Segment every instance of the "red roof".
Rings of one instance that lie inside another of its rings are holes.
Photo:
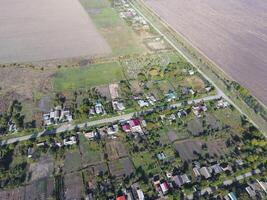
[[[126,200],[125,196],[123,195],[124,196],[120,196],[115,199],[117,200]]]
[[[131,127],[139,126],[141,124],[139,119],[134,119],[129,122]]]
[[[126,124],[122,125],[122,128],[124,132],[129,132],[130,130],[130,125],[129,124]]]

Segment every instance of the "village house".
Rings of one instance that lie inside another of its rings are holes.
[[[220,109],[221,108],[225,108],[229,107],[230,104],[226,101],[223,99],[219,100],[217,103],[216,108]]]
[[[150,106],[149,105],[149,103],[147,101],[143,100],[138,100],[138,103],[141,108],[146,107]]]
[[[116,101],[112,101],[112,105],[114,110],[117,111],[121,111],[125,110],[125,107],[123,103],[119,101],[115,100]]]
[[[15,123],[11,122],[13,121],[11,119],[8,123],[8,131],[11,132],[16,132],[17,130]]]
[[[156,102],[157,101],[155,97],[153,96],[155,95],[151,95],[146,97],[148,101],[151,105],[154,105]]]
[[[201,117],[201,113],[204,112],[208,111],[207,110],[207,109],[206,105],[202,104],[197,104],[199,105],[194,105],[192,108],[192,110],[195,115],[195,116],[200,117]]]
[[[129,132],[134,133],[138,133],[143,134],[143,129],[142,131],[141,123],[139,119],[134,119],[127,121],[128,122],[122,124],[122,128],[124,132],[129,133]]]
[[[119,128],[117,124],[116,125],[112,125],[107,128],[107,133],[108,135],[112,135],[116,134],[119,130]]]
[[[188,91],[192,94],[190,95],[195,95],[196,92],[192,89],[191,89]]]
[[[187,116],[187,112],[184,110],[179,110],[177,114],[178,118],[184,117]]]
[[[172,177],[173,182],[174,182],[177,187],[181,187],[183,185],[191,182],[187,175],[185,174],[181,175],[176,175]]]
[[[188,74],[192,76],[193,75],[195,74],[194,70],[188,70]]]
[[[205,87],[206,92],[210,92],[212,89],[212,87],[210,86],[206,86],[208,87]]]
[[[34,151],[35,150],[31,147],[29,147],[27,151],[27,154],[28,158],[32,158]]]
[[[106,114],[106,113],[102,104],[100,103],[96,103],[95,106],[95,113],[98,114]]]
[[[138,183],[135,183],[131,185],[131,189],[134,199],[139,200],[143,200],[145,199],[143,191],[140,189]]]
[[[47,125],[51,125],[65,122],[69,122],[73,120],[72,113],[71,115],[70,111],[65,108],[60,107],[62,106],[57,106],[48,113],[47,113],[43,115],[44,124]]]
[[[164,153],[162,152],[160,153],[158,153],[157,156],[158,160],[160,160],[161,161],[166,159],[166,157]]]
[[[213,172],[215,175],[221,173],[223,171],[220,165],[219,164],[215,164],[213,165],[208,168],[210,173],[212,174]]]
[[[221,169],[225,172],[227,171],[231,172],[232,171],[232,167],[227,163],[221,163],[220,165]]]
[[[77,140],[75,136],[72,136],[63,140],[63,144],[66,146],[72,145],[77,143]]]
[[[122,196],[119,196],[115,199],[118,200],[126,200],[126,196],[124,195],[120,195]]]
[[[168,185],[167,181],[163,181],[160,183],[160,187],[163,195],[166,195],[168,193],[169,189],[169,183]]]
[[[84,135],[87,139],[92,140],[96,137],[97,133],[94,131],[90,131],[92,132],[88,132],[84,133]]]
[[[199,169],[200,174],[206,178],[204,179],[207,179],[211,177],[211,175],[207,167],[203,167]]]
[[[184,95],[188,95],[190,93],[190,89],[187,87],[183,87],[182,90],[182,94]]]
[[[176,95],[173,91],[169,91],[165,96],[167,102],[170,102],[176,99]]]

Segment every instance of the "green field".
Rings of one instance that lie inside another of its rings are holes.
[[[116,10],[112,8],[110,2],[107,0],[79,0],[85,9],[89,14],[91,18],[98,30],[108,43],[112,50],[112,54],[115,56],[119,56],[133,54],[144,54],[147,50],[138,37],[134,32],[130,26],[128,26],[124,20],[120,18],[120,17]]]
[[[106,84],[124,79],[122,70],[122,66],[119,63],[115,62],[114,63],[94,64],[90,65],[86,67],[75,68],[63,69],[57,72],[54,78],[53,83],[54,89],[57,91],[64,91],[74,89],[83,88],[87,88],[95,86],[100,85]]]

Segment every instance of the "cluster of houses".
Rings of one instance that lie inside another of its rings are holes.
[[[247,185],[248,185],[245,189],[249,196],[253,199],[263,199],[267,198],[267,181],[260,181],[256,179],[256,181],[252,182],[248,182]]]
[[[176,113],[172,113],[172,114],[168,116],[164,115],[160,115],[160,118],[163,123],[165,121],[163,120],[167,120],[165,119],[169,120],[170,123],[176,120],[178,118],[176,117],[181,118],[187,116],[187,112],[183,109],[180,110]]]
[[[132,119],[128,121],[126,121],[121,123],[122,129],[125,133],[130,133],[134,134],[136,133],[140,134],[144,134],[143,128],[141,127],[146,127],[146,123],[145,120],[140,121],[142,120],[135,118],[137,119]]]
[[[176,174],[174,175],[170,173],[167,173],[166,175],[168,179],[167,180],[160,178],[160,176],[159,175],[155,175],[152,180],[153,181],[153,185],[156,191],[158,192],[159,196],[167,195],[168,194],[170,190],[180,188],[184,185],[187,184],[191,183],[191,181],[187,174]]]
[[[123,193],[124,194],[119,195],[116,199],[117,200],[144,200],[145,198],[145,196],[143,192],[140,188],[138,183],[133,183],[135,184],[132,184],[130,188],[125,190]]]
[[[137,101],[138,105],[142,108],[144,107],[148,107],[149,105],[153,105],[151,106],[155,105],[155,104],[157,101],[154,95],[152,94],[148,96],[146,96],[146,99],[137,99]]]
[[[120,7],[120,16],[121,18],[131,22],[134,26],[142,26],[143,29],[148,29],[150,28],[147,22],[142,16],[138,15],[136,11],[132,8],[131,7],[125,0],[120,0],[122,1],[116,1],[116,6]]]
[[[40,142],[36,144],[36,146],[37,148],[42,147],[56,147],[60,148],[64,146],[71,146],[75,144],[77,144],[78,140],[77,141],[77,136],[75,135],[74,135],[64,138],[62,142],[57,141],[53,140],[55,141],[49,143],[45,142]],[[33,155],[35,150],[34,151],[34,147],[29,147],[27,151],[27,154],[28,158],[32,158]]]
[[[198,162],[194,162],[195,166],[193,169],[193,170],[195,177],[201,177],[201,176],[205,178],[206,179],[208,179],[215,175],[219,174],[223,172],[229,171],[230,172],[232,171],[232,167],[226,163],[219,164],[217,163],[207,167],[207,166],[200,167],[199,163]]]
[[[67,109],[61,106],[56,106],[55,108],[51,109],[51,111],[50,112],[43,115],[43,117],[44,125],[48,125],[47,126],[61,123],[73,121],[73,117],[70,111],[70,110]]]
[[[94,131],[84,132],[84,136],[89,140],[93,140],[97,138],[101,138],[103,137],[110,136],[114,137],[115,134],[118,133],[119,129],[119,125],[117,124],[112,124],[114,125],[110,125],[98,128]]]
[[[135,119],[131,119],[127,121],[122,121],[116,124],[109,125],[98,128],[95,130],[83,133],[85,137],[89,140],[93,140],[99,138],[107,137],[108,136],[115,139],[116,137],[115,135],[119,132],[120,127],[122,130],[122,131],[128,134],[144,134],[143,126],[144,127],[146,127],[146,123],[145,120],[141,120],[136,118]]]
[[[248,195],[250,199],[259,200],[263,200],[267,198],[267,182],[265,181],[259,181],[257,178],[256,180],[250,181],[247,182],[247,187],[246,185],[245,190]],[[231,192],[224,196],[224,200],[236,200],[238,199],[235,193],[233,192]]]

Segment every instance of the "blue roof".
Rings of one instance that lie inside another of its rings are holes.
[[[231,200],[237,200],[237,199],[236,195],[232,192],[227,195],[229,196]]]

